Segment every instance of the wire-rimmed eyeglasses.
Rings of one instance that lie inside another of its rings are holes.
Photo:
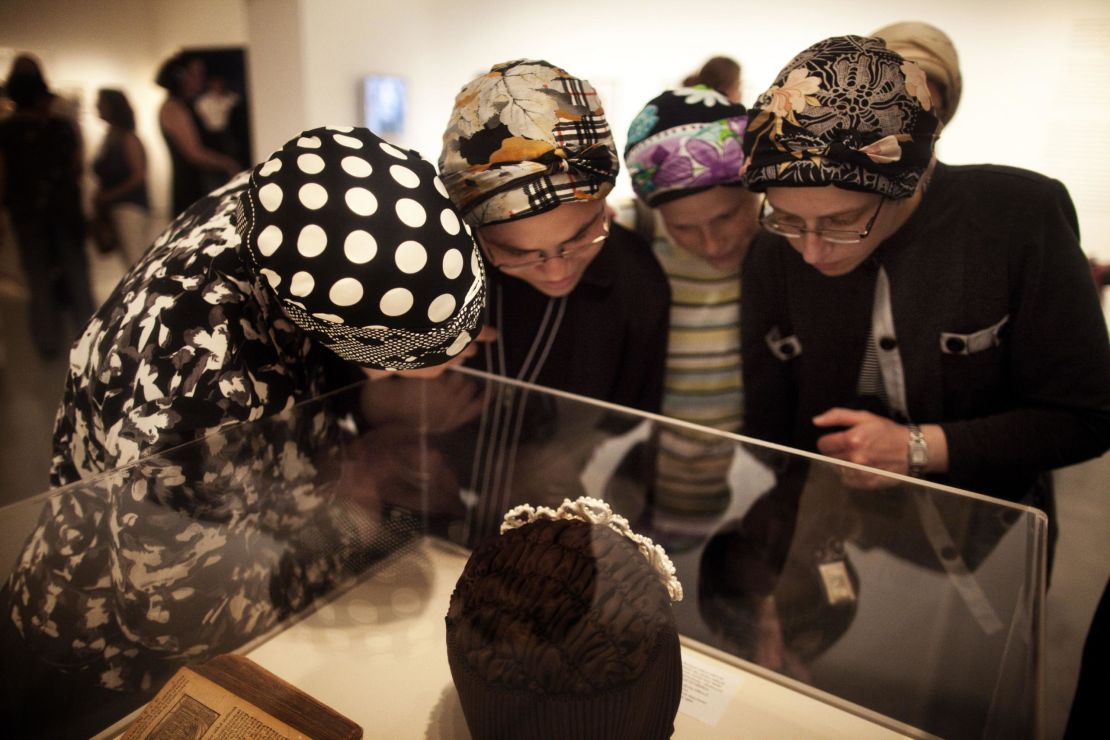
[[[768,201],[764,195],[760,210],[759,224],[769,232],[791,239],[798,239],[809,232],[830,243],[845,244],[859,243],[869,235],[886,200],[885,196],[881,198],[877,207],[862,231],[842,229],[811,229],[792,223],[780,221],[773,209],[768,214]]]

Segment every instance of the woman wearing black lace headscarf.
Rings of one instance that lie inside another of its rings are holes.
[[[762,222],[768,233],[755,241],[744,275],[742,325],[747,434],[894,472],[928,478],[1052,510],[1048,470],[1099,455],[1110,446],[1110,345],[1079,242],[1075,215],[1062,184],[1026,170],[986,165],[954,167],[935,163],[933,150],[938,124],[925,73],[875,39],[837,36],[813,45],[788,64],[753,108],[744,141],[747,187],[766,194]],[[866,478],[861,485],[890,485],[891,479]]]

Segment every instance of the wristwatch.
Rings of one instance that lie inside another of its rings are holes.
[[[907,452],[908,474],[913,477],[920,477],[924,474],[928,461],[928,446],[919,425],[912,423],[908,423],[909,437]]]

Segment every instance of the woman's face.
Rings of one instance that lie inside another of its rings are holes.
[[[918,201],[916,197],[899,200],[885,200],[878,194],[847,190],[832,186],[815,187],[769,187],[766,196],[777,222],[805,229],[806,233],[787,240],[806,262],[826,276],[834,277],[850,273],[866,260],[878,246],[896,231],[908,217]],[[875,219],[868,235],[856,243],[838,243],[829,241],[816,232],[827,230],[863,232],[874,215]]]
[[[490,262],[505,273],[525,281],[541,293],[553,297],[567,295],[576,287],[585,270],[601,249],[609,230],[609,218],[604,200],[585,203],[565,203],[549,211],[519,220],[479,227],[478,240]]]
[[[723,271],[734,271],[739,269],[758,230],[759,197],[739,186],[718,186],[713,188],[663,203],[657,208],[674,243]]]
[[[182,94],[186,99],[191,99],[199,95],[204,89],[206,74],[205,64],[200,58],[193,58],[185,66],[182,77],[181,88]]]

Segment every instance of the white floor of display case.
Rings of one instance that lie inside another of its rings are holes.
[[[461,740],[469,738],[453,686],[446,656],[444,617],[454,585],[465,564],[466,555],[436,540],[424,539],[404,554],[378,566],[373,576],[293,626],[268,639],[247,653],[253,660],[363,726],[367,738],[427,738],[431,740]],[[683,704],[675,722],[674,738],[789,738],[808,737],[865,739],[922,736],[917,732],[877,718],[873,722],[862,709],[836,706],[721,660],[692,645],[683,644],[686,681]]]

